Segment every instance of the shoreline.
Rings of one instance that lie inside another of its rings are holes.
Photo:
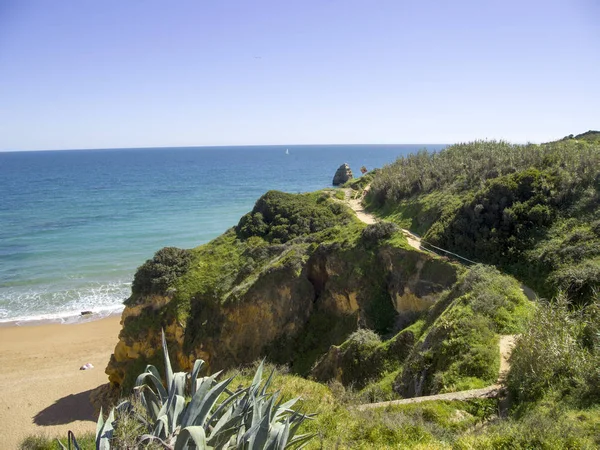
[[[23,327],[50,325],[52,324],[61,325],[75,325],[83,323],[87,323],[104,319],[109,317],[116,316],[120,317],[125,307],[124,305],[119,305],[119,306],[111,309],[99,311],[83,311],[79,313],[75,312],[69,312],[62,315],[58,315],[54,317],[47,317],[17,318],[4,321],[0,321],[0,328]]]
[[[79,435],[86,432],[94,432],[97,418],[89,399],[90,393],[98,387],[108,383],[108,376],[103,372],[118,341],[119,336],[121,311],[102,317],[98,314],[80,316],[81,320],[69,322],[28,321],[22,324],[0,323],[0,421],[5,425],[5,432],[0,434],[0,449],[18,448],[19,443],[27,436],[40,434],[65,440],[69,429]],[[88,370],[79,370],[86,363],[92,363],[95,368]]]

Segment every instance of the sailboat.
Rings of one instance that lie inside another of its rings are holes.
[[[286,150],[285,154],[288,155],[289,155],[289,149],[286,149]]]

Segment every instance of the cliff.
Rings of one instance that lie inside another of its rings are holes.
[[[358,328],[368,328],[383,336],[391,337],[414,321],[420,312],[430,307],[443,291],[454,284],[462,269],[448,261],[410,248],[400,233],[378,233],[378,225],[364,226],[348,208],[334,199],[331,192],[294,195],[271,191],[258,200],[253,210],[242,218],[238,225],[210,243],[191,250],[163,249],[137,270],[132,289],[132,295],[126,302],[118,344],[106,370],[113,388],[129,387],[138,373],[148,363],[157,362],[161,327],[165,330],[172,358],[181,369],[189,370],[195,358],[203,358],[213,371],[247,364],[265,355],[275,363],[288,364],[295,373],[309,375],[315,364],[332,346],[341,344]],[[312,375],[327,378],[316,369]]]

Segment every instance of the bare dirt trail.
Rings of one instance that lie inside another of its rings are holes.
[[[362,204],[363,197],[368,191],[368,186],[363,191],[363,195],[358,198],[352,198],[353,190],[348,188],[344,189],[345,193],[346,202],[353,210],[358,218],[365,224],[375,224],[378,220],[374,215],[368,212],[366,212]],[[407,239],[410,246],[418,250],[424,251],[421,245],[421,241],[418,236],[406,229],[401,229]]]

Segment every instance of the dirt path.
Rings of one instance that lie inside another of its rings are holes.
[[[356,198],[352,198],[353,190],[348,188],[344,189],[345,193],[346,202],[353,210],[358,218],[365,224],[375,224],[378,220],[373,214],[366,212],[362,204],[362,197]],[[421,245],[421,240],[418,236],[406,229],[401,229],[407,239],[410,246],[418,250],[424,251]],[[362,192],[364,193],[368,192],[368,187]]]
[[[490,398],[497,397],[503,388],[502,385],[510,368],[509,358],[513,348],[516,336],[514,335],[501,335],[499,344],[500,356],[500,367],[498,379],[496,383],[490,386],[484,388],[448,393],[426,396],[391,401],[374,403],[360,405],[356,408],[361,411],[371,409],[379,408],[396,405],[400,405],[440,400],[464,400],[478,398]]]

